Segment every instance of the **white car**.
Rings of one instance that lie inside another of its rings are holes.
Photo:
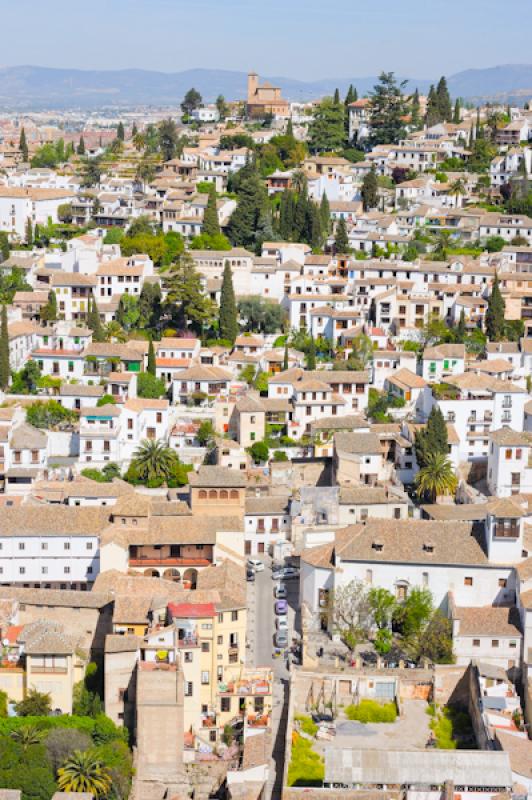
[[[288,621],[287,616],[282,615],[284,616],[278,616],[275,621],[276,627],[278,631],[288,631]]]
[[[287,590],[285,585],[281,583],[275,587],[274,591],[274,595],[276,599],[286,599],[287,597]]]
[[[259,572],[264,571],[265,567],[263,562],[257,559],[248,559],[247,563],[249,568],[253,569],[255,572]]]

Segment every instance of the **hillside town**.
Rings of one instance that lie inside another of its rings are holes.
[[[383,71],[373,90],[293,102],[255,73],[248,74],[247,96],[206,102],[193,86],[174,107],[0,113],[0,800],[411,800],[532,800],[532,105],[471,102],[451,96],[444,76],[424,95]]]

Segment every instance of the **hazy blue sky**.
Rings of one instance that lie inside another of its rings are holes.
[[[136,67],[172,71],[200,67],[247,70],[252,68],[264,74],[304,78],[369,76],[384,68],[414,77],[432,77],[468,68],[531,62],[530,32],[532,28],[532,0],[351,0],[92,0],[88,3],[76,0],[0,0],[1,65],[33,64],[47,66],[108,69]]]

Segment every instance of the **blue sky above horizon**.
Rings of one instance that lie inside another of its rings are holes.
[[[28,64],[51,67],[91,69],[123,69],[132,67],[170,72],[201,67],[246,71],[251,68],[264,75],[309,79],[374,75],[383,69],[414,78],[430,78],[467,69],[507,64],[532,63],[530,32],[532,25],[532,0],[401,0],[270,0],[93,0],[89,5],[76,0],[0,0],[1,39],[0,66]]]

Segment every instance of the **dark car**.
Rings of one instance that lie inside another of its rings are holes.
[[[246,577],[248,582],[255,582],[255,570],[251,569],[248,568],[246,572]]]

